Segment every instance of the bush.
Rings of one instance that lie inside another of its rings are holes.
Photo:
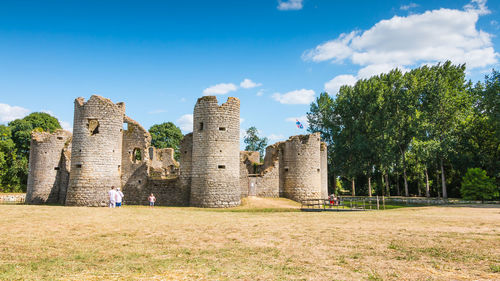
[[[494,180],[490,178],[486,175],[486,171],[479,168],[469,168],[463,178],[462,177],[461,190],[462,198],[468,200],[490,200],[499,196],[499,191],[495,184]]]

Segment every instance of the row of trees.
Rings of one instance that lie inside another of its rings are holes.
[[[324,92],[312,104],[308,113],[309,131],[322,133],[322,138],[329,144],[329,173],[335,190],[335,177],[340,177],[346,186],[351,186],[351,194],[418,195],[452,197],[460,197],[460,183],[468,168],[480,168],[485,170],[489,176],[494,178],[498,187],[500,182],[500,78],[499,72],[494,71],[482,82],[473,83],[465,79],[465,65],[454,65],[448,62],[434,66],[423,66],[405,73],[396,68],[388,73],[360,80],[353,86],[342,86],[337,95],[333,97]]]

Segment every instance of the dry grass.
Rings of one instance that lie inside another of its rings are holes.
[[[245,212],[245,207],[225,211],[190,208],[154,208],[129,206],[121,209],[10,205],[0,205],[0,280],[22,279],[77,280],[186,280],[201,279],[232,280],[236,279],[253,280],[485,280],[500,279],[500,208],[446,207],[422,207],[382,211],[334,213],[269,212],[270,208],[283,207],[293,209],[293,204],[282,200],[252,201],[247,203],[249,212]]]

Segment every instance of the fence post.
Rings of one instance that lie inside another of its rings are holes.
[[[379,210],[379,197],[377,194],[377,210]]]
[[[385,209],[385,198],[386,197],[382,196],[383,206],[384,211]]]

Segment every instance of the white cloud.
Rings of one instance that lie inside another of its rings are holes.
[[[489,13],[485,0],[474,0],[461,10],[444,8],[437,10],[427,11],[421,14],[415,14],[403,17],[397,16],[387,20],[382,20],[367,30],[340,34],[338,38],[331,40],[319,45],[313,49],[304,52],[303,59],[315,62],[329,61],[336,63],[350,62],[361,67],[356,78],[365,78],[398,67],[404,71],[408,68],[418,66],[424,63],[435,63],[450,60],[454,63],[466,63],[468,69],[483,68],[497,63],[499,55],[494,49],[491,39],[493,35],[478,29],[476,26],[479,16]]]
[[[345,85],[349,85],[351,86],[355,84],[358,79],[352,75],[339,75],[337,76],[331,80],[325,83],[324,88],[324,90],[330,94],[334,95],[337,94],[341,86]]]
[[[287,0],[289,1],[278,0],[278,7],[276,7],[280,10],[301,10],[303,7],[303,3],[302,5],[303,0]]]
[[[246,120],[244,118],[240,118],[240,125]]]
[[[17,106],[13,106],[6,104],[0,103],[0,122],[4,123],[12,121],[16,119],[22,118],[26,116],[30,111],[30,110]]]
[[[209,87],[203,90],[203,94],[206,95],[221,95],[226,94],[232,91],[236,91],[237,90],[237,86],[232,83],[221,83]]]
[[[267,137],[270,141],[275,142],[285,140],[285,136],[281,134],[272,134]]]
[[[479,15],[484,15],[489,14],[492,12],[487,8],[486,4],[487,0],[472,0],[470,3],[464,6],[464,9],[469,12],[478,14]]]
[[[255,94],[258,96],[262,96],[264,94],[264,90],[260,90]]]
[[[419,7],[419,5],[415,3],[410,3],[406,5],[403,5],[399,8],[402,10],[409,10],[414,8]]]
[[[274,93],[272,96],[275,100],[283,104],[310,104],[314,99],[315,92],[312,90],[300,89],[302,90],[297,90],[285,93],[286,94]]]
[[[261,86],[263,85],[260,83],[256,83],[251,80],[247,78],[246,78],[240,83],[240,87],[243,88],[247,89]]]
[[[176,121],[178,125],[183,132],[188,133],[193,131],[193,115],[191,114],[186,114],[182,116]]]
[[[307,116],[305,115],[297,117],[290,117],[285,119],[286,122],[291,122],[296,123],[297,119],[304,127],[304,128],[308,126],[308,123]]]

